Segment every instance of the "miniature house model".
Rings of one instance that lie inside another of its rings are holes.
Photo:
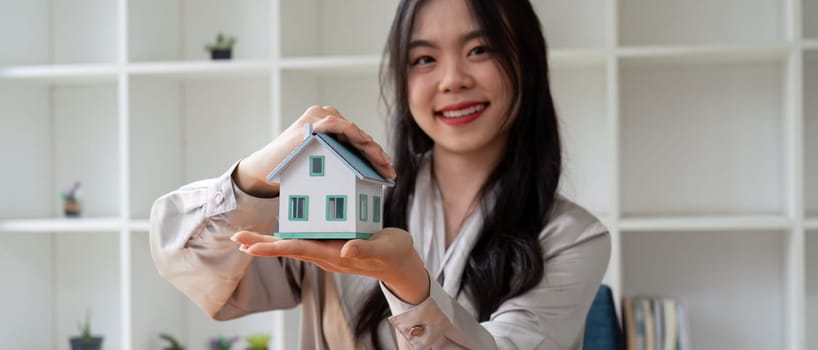
[[[311,125],[307,124],[305,128],[305,138],[287,158],[268,175],[267,180],[280,183],[279,230],[274,236],[282,238],[337,239],[369,238],[373,233],[382,229],[383,190],[385,186],[393,186],[394,182],[381,176],[355,149],[340,142],[329,134],[312,132]]]

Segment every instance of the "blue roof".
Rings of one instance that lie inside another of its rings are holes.
[[[381,183],[390,186],[394,186],[394,181],[381,176],[363,156],[354,148],[340,142],[332,135],[325,133],[313,133],[299,144],[294,151],[289,154],[287,158],[267,175],[267,180],[270,181],[277,175],[281,173],[301,152],[308,145],[313,141],[317,141],[324,146],[339,159],[355,174],[357,178]]]

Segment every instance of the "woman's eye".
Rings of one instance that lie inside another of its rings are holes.
[[[489,49],[485,46],[477,46],[469,51],[468,55],[471,56],[476,55],[480,55],[485,54],[489,52]]]
[[[412,61],[411,64],[412,66],[421,65],[430,63],[435,62],[433,58],[429,56],[421,56]]]

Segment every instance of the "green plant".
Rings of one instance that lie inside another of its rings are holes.
[[[271,337],[271,335],[264,333],[256,333],[254,334],[250,334],[245,337],[245,341],[249,344],[249,349],[254,350],[262,350],[267,349],[268,344]]]
[[[220,50],[228,50],[232,49],[236,42],[235,37],[222,35],[224,33],[218,33],[215,42],[205,45],[205,49],[209,51]]]
[[[80,336],[83,341],[90,341],[91,337],[90,322],[91,314],[89,309],[86,313],[86,315],[85,322],[77,322],[77,325],[80,332]]]
[[[170,343],[169,346],[164,349],[165,350],[185,350],[177,340],[172,336],[168,334],[164,333],[160,333],[159,337],[164,340]]]

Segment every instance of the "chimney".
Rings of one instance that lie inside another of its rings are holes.
[[[306,139],[310,137],[313,133],[313,127],[311,123],[305,123],[304,126],[304,139]]]

